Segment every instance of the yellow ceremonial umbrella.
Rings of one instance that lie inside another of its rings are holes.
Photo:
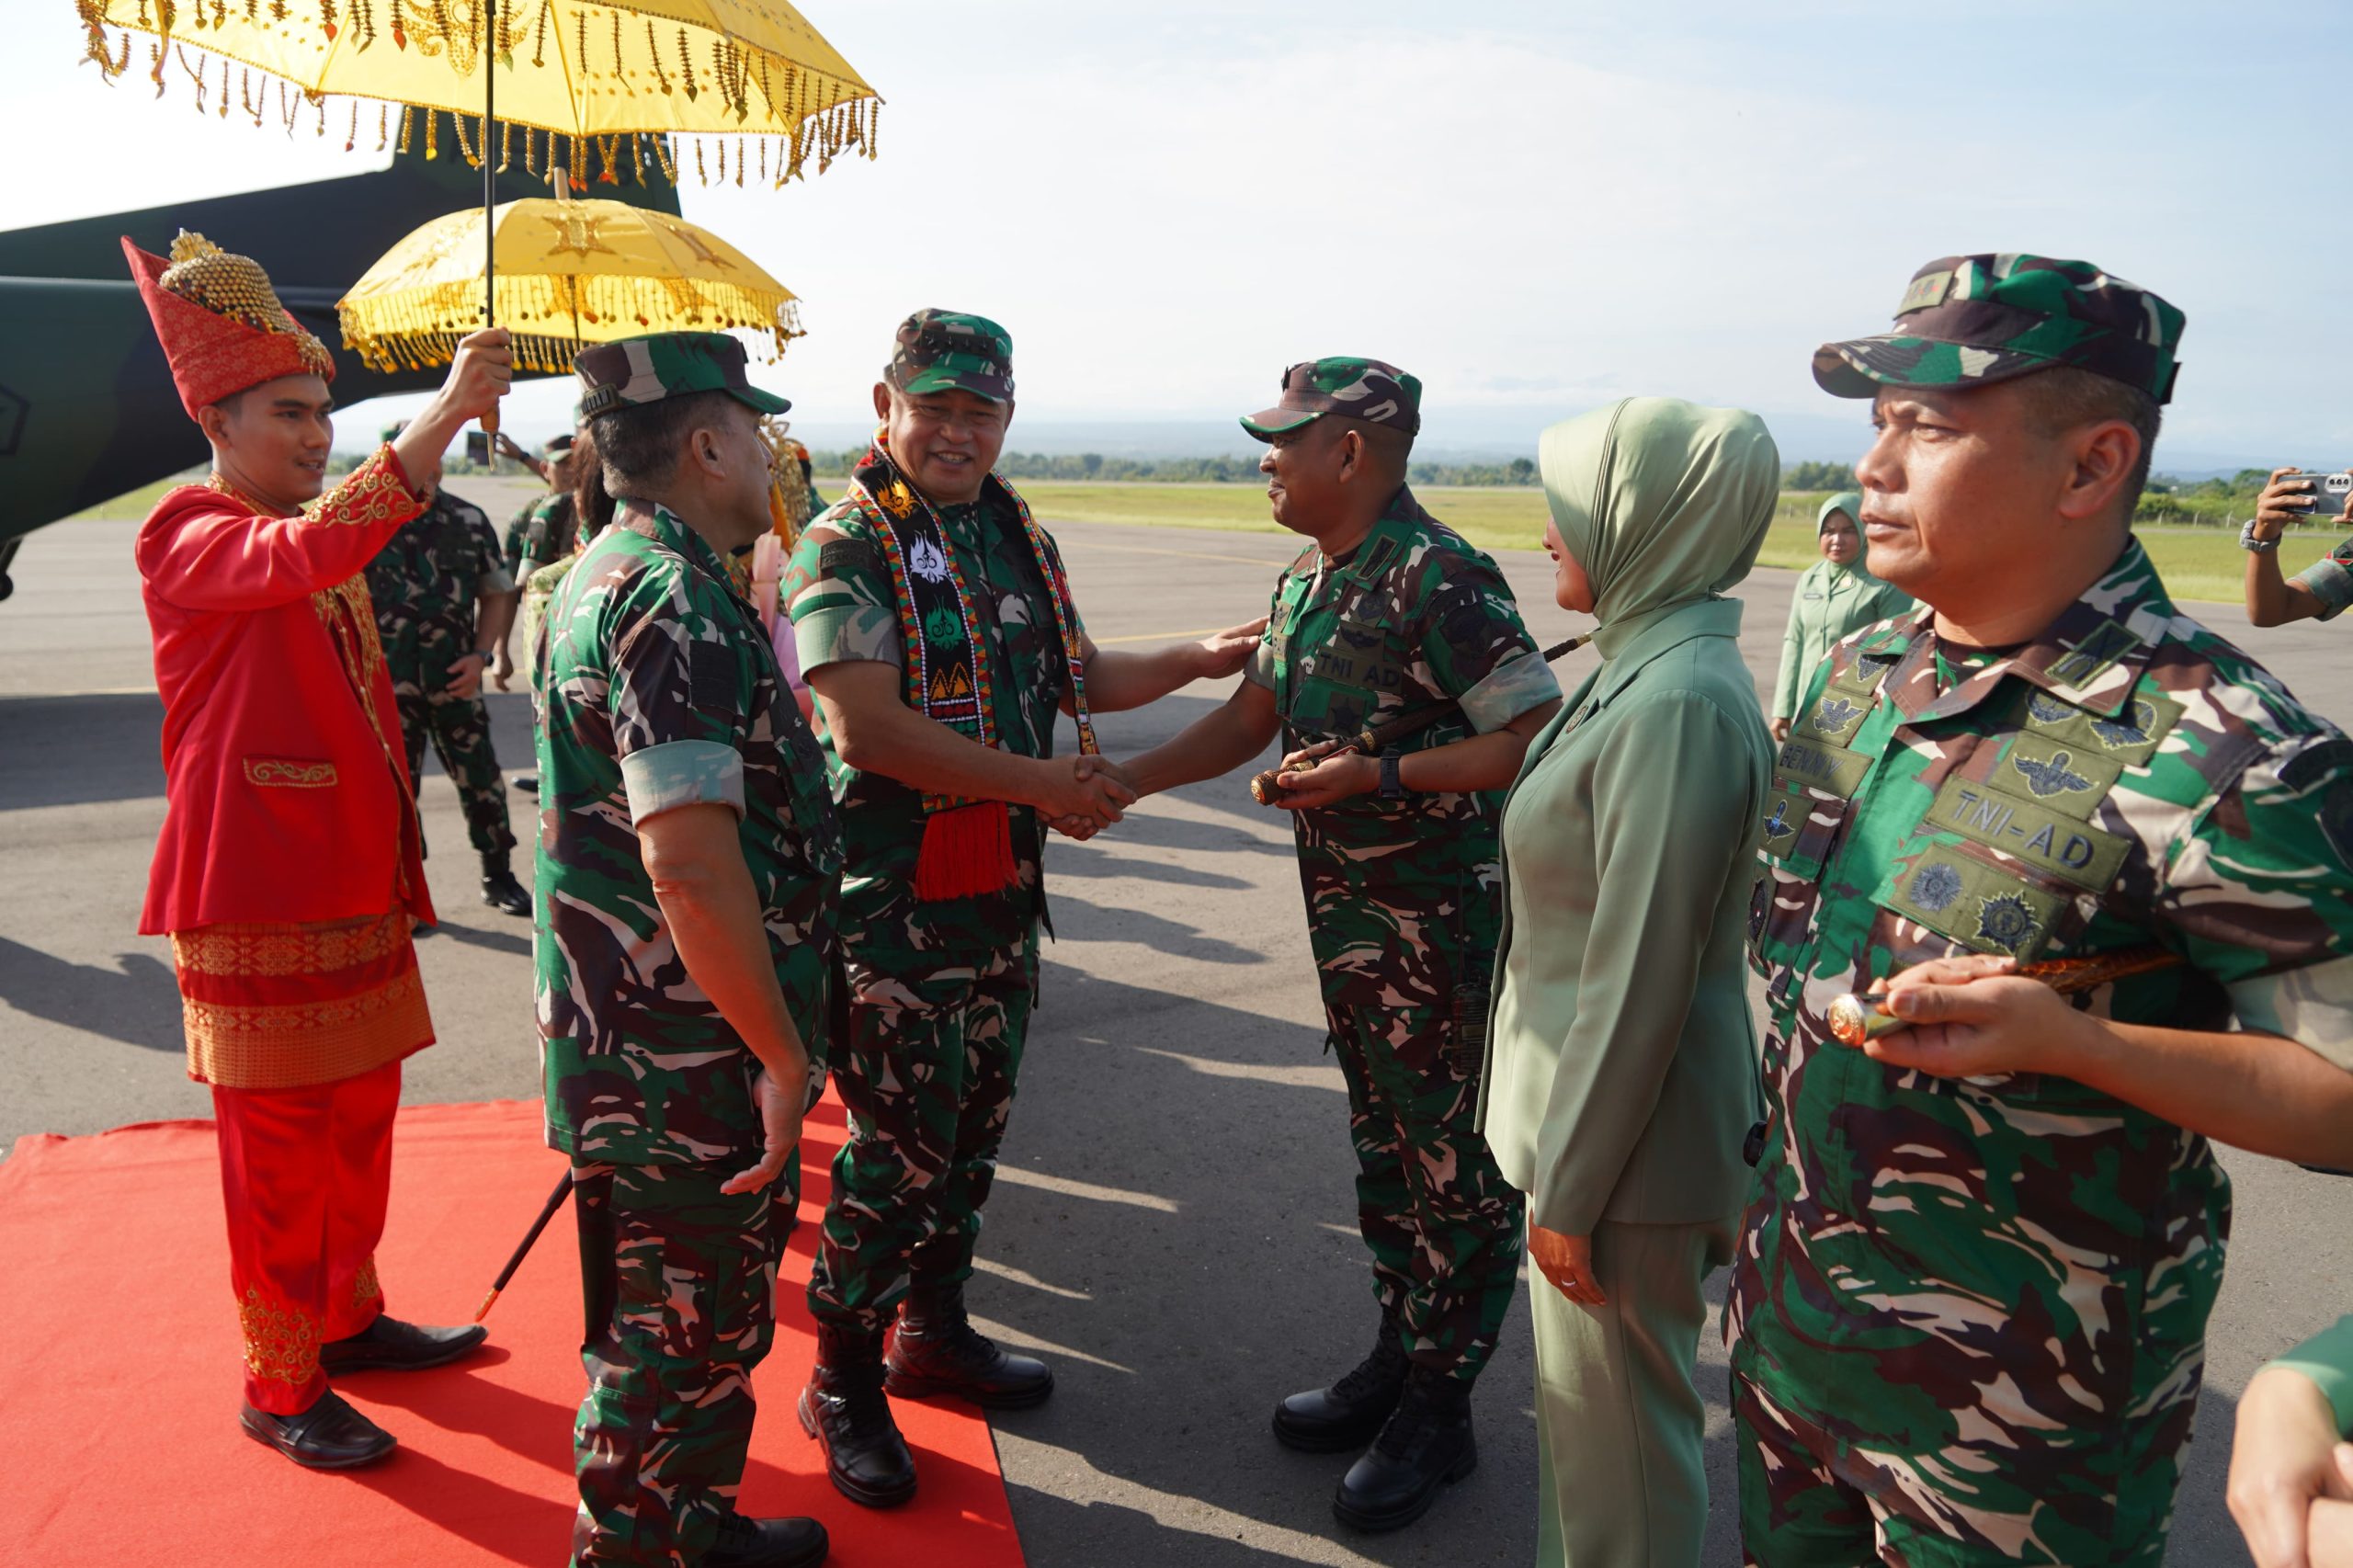
[[[230,114],[233,72],[238,109],[257,126],[281,120],[290,134],[308,111],[325,134],[332,98],[351,100],[346,150],[358,144],[363,103],[378,104],[378,150],[392,139],[392,108],[400,108],[399,147],[408,150],[415,109],[426,109],[427,154],[436,153],[437,109],[452,113],[461,155],[483,169],[485,214],[495,205],[494,173],[511,165],[519,126],[526,169],[563,165],[577,179],[601,162],[598,180],[617,182],[625,167],[644,184],[649,162],[674,182],[680,176],[667,133],[691,135],[699,176],[710,179],[705,143],[716,140],[718,177],[724,180],[731,148],[740,186],[756,154],[761,177],[779,185],[854,149],[873,156],[879,96],[786,0],[74,0],[86,34],[85,52],[110,82],[131,68],[133,33],[145,37],[147,73],[160,97],[175,70],[193,82],[199,113],[215,89],[221,118]],[[494,225],[485,222],[484,321],[496,321]]]
[[[801,331],[793,293],[726,241],[677,217],[614,201],[531,199],[501,203],[491,214],[487,244],[494,267],[494,317],[514,332],[517,367],[544,373],[568,372],[578,347],[654,331],[756,329],[768,334],[778,356]],[[483,253],[483,213],[471,209],[431,221],[408,234],[372,266],[337,305],[344,341],[369,365],[385,371],[449,362],[458,341],[477,322],[481,271],[470,259]]]
[[[132,68],[134,32],[144,38],[143,62],[159,95],[176,75],[188,79],[201,111],[214,92],[222,119],[235,109],[256,125],[345,122],[347,151],[363,135],[363,107],[376,106],[377,151],[388,145],[397,108],[401,145],[408,145],[415,109],[449,111],[456,119],[460,152],[472,165],[494,153],[500,167],[511,163],[515,129],[522,129],[527,169],[564,163],[577,177],[616,181],[626,169],[644,184],[647,165],[676,177],[664,133],[717,139],[719,178],[732,148],[739,184],[753,160],[776,185],[856,149],[872,157],[878,94],[786,0],[74,0],[86,33],[86,54],[110,81]],[[330,99],[351,100],[348,116],[330,113]],[[711,177],[699,139],[694,147],[704,178]]]

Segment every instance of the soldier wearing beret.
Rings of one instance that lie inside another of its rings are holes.
[[[1335,1513],[1359,1528],[1405,1526],[1476,1463],[1469,1392],[1494,1348],[1518,1280],[1523,1207],[1476,1129],[1477,1070],[1500,916],[1497,826],[1502,801],[1530,740],[1559,707],[1560,688],[1524,627],[1497,566],[1424,510],[1404,483],[1422,389],[1417,379],[1379,360],[1334,357],[1289,368],[1279,405],[1240,421],[1264,443],[1275,520],[1313,540],[1278,582],[1267,633],[1227,705],[1131,765],[1140,793],[1216,776],[1251,760],[1279,733],[1291,752],[1435,705],[1454,710],[1378,757],[1349,753],[1283,777],[1330,1039],[1347,1083],[1361,1233],[1370,1250],[1381,1324],[1370,1354],[1331,1385],[1284,1398],[1272,1418],[1276,1438],[1303,1451],[1362,1451],[1336,1493]]]
[[[1819,348],[1813,374],[1833,395],[1873,400],[1877,439],[1857,468],[1872,570],[1922,608],[1846,639],[1811,678],[1777,764],[1750,925],[1752,961],[1768,982],[1767,1118],[1728,1301],[1745,1551],[1757,1566],[2160,1562],[2202,1372],[2205,1325],[2222,1277],[2230,1189],[2208,1140],[2325,1165],[2353,1164],[2353,744],[2173,602],[2129,526],[2175,373],[2183,314],[2160,297],[2081,261],[1987,253],[1933,261],[1911,280],[1892,332]],[[2119,977],[2071,997],[2019,970],[2044,960],[2093,960]],[[1866,1036],[1847,996],[1881,988],[1870,1017],[1910,1027]]]
[[[926,309],[906,319],[873,400],[881,426],[840,502],[813,522],[798,544],[781,588],[807,681],[821,703],[848,851],[842,899],[847,977],[847,1036],[830,1064],[849,1118],[807,1296],[819,1329],[819,1359],[799,1406],[803,1427],[823,1442],[833,1483],[854,1501],[885,1507],[911,1497],[917,1479],[884,1393],[948,1394],[996,1407],[1035,1404],[1052,1392],[1045,1363],[1001,1350],[970,1326],[962,1297],[1015,1087],[1038,975],[1038,931],[1048,920],[1039,857],[1043,825],[1084,835],[1118,818],[1133,793],[1096,751],[1090,712],[1138,707],[1193,680],[1233,673],[1252,653],[1257,625],[1150,653],[1099,652],[1084,630],[1056,545],[995,468],[1015,405],[1008,335],[980,316]],[[1080,755],[1053,757],[1053,726],[1061,711],[1075,720]]]
[[[749,1376],[769,1348],[790,1202],[776,1190],[820,1082],[842,842],[819,751],[783,684],[756,612],[728,585],[722,556],[768,528],[769,456],[757,422],[789,404],[747,383],[743,346],[721,333],[631,338],[579,354],[585,412],[617,511],[551,599],[539,747],[541,822],[537,878],[537,992],[549,1142],[574,1161],[589,1382],[574,1437],[579,1491],[573,1563],[799,1568],[825,1557],[826,1533],[812,1519],[748,1520],[734,1509],[756,1411]]]
[[[369,563],[367,574],[385,656],[392,675],[413,795],[419,789],[424,755],[429,741],[459,793],[472,846],[481,859],[483,903],[508,915],[529,915],[530,896],[512,874],[513,833],[481,689],[485,670],[506,636],[515,614],[517,581],[500,560],[499,541],[483,510],[445,490],[437,494],[424,515],[396,535]]]

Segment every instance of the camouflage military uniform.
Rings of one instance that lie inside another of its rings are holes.
[[[528,575],[523,567],[523,555],[533,517],[543,502],[552,498],[551,494],[524,505],[511,517],[501,539],[502,560],[511,578],[519,583]]]
[[[577,522],[574,498],[569,491],[553,493],[539,499],[518,517],[523,530],[517,543],[518,563],[513,570],[518,583],[538,570],[571,556],[576,546]]]
[[[1816,673],[1778,766],[1752,921],[1752,958],[1768,982],[1768,1122],[1727,1306],[1747,1559],[1767,1568],[1889,1563],[2158,1563],[2202,1373],[2204,1325],[2222,1278],[2229,1185],[2204,1138],[2073,1080],[2032,1074],[1949,1080],[1883,1064],[1828,1039],[1824,1007],[1897,969],[1961,951],[2011,954],[2023,960],[2161,944],[2188,962],[2089,993],[2091,1009],[2117,1020],[2216,1031],[2232,1021],[2305,1040],[2342,1041],[2353,1028],[2353,744],[2305,710],[2259,665],[2176,608],[2138,543],[2024,648],[1972,651],[1940,642],[1930,609],[1855,634]],[[2132,290],[2113,318],[2159,323],[2171,307]],[[2130,378],[2153,391],[2170,385],[2174,312],[2164,355]],[[2119,284],[2074,277],[2065,310]]]
[[[2340,542],[2330,553],[2291,579],[2314,596],[2322,607],[2313,619],[2320,620],[2333,619],[2353,605],[2353,538]]]
[[[831,1065],[850,1119],[808,1294],[818,1321],[867,1331],[883,1327],[909,1283],[936,1288],[966,1280],[1013,1096],[1037,977],[1039,926],[1047,916],[1040,866],[1040,823],[1029,806],[1010,807],[1016,881],[1002,892],[934,902],[918,902],[913,887],[925,816],[920,792],[884,776],[846,767],[825,740],[848,847],[842,910],[849,994],[848,1038]],[[1069,680],[1049,588],[1006,488],[994,479],[976,503],[937,508],[949,546],[972,597],[986,664],[995,674],[995,728],[1003,746],[1022,756],[1051,756],[1054,722]],[[905,656],[891,578],[870,525],[846,502],[811,525],[845,537],[823,541],[806,536],[795,551],[782,588],[803,671],[854,659],[904,665]]]
[[[484,857],[504,856],[515,846],[499,768],[490,737],[486,709],[481,695],[460,698],[446,691],[454,661],[476,649],[476,602],[483,597],[510,592],[516,582],[499,561],[497,539],[482,511],[445,491],[437,494],[430,509],[401,530],[369,564],[367,575],[405,741],[412,790],[417,787],[428,738],[459,791],[472,846]]]
[[[574,1536],[574,1563],[698,1563],[710,1549],[742,1475],[755,1410],[748,1376],[767,1350],[790,1199],[774,1188],[729,1197],[721,1184],[758,1161],[763,1132],[753,1093],[758,1062],[682,965],[644,868],[635,824],[664,810],[706,801],[732,805],[783,996],[814,1064],[822,1063],[841,846],[820,752],[784,687],[755,611],[731,591],[710,546],[668,511],[631,506],[581,559],[552,600],[539,755],[542,824],[537,866],[536,984],[549,1142],[574,1161],[586,1312],[583,1358],[591,1381],[574,1435],[581,1502]],[[701,355],[665,352],[655,338],[654,376],[717,375]],[[645,339],[584,353],[581,374],[636,383],[598,357],[643,349]]]
[[[1397,801],[1367,795],[1294,815],[1299,864],[1330,1039],[1347,1085],[1360,1230],[1372,1254],[1376,1297],[1415,1362],[1469,1381],[1491,1355],[1516,1285],[1521,1249],[1521,1204],[1475,1129],[1477,1045],[1457,1036],[1457,1017],[1483,1018],[1500,917],[1498,831],[1503,791],[1414,795]],[[1327,562],[1311,547],[1278,584],[1267,633],[1245,675],[1275,694],[1286,751],[1351,733],[1408,710],[1456,699],[1461,712],[1403,744],[1411,752],[1495,730],[1561,693],[1523,626],[1500,571],[1401,490],[1380,522],[1346,561]]]

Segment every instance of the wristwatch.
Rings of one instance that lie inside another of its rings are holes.
[[[1400,769],[1401,756],[1394,753],[1381,755],[1379,760],[1379,793],[1381,798],[1389,800],[1402,800],[1409,793],[1403,784]]]
[[[2268,540],[2257,537],[2255,532],[2256,520],[2251,517],[2243,528],[2239,536],[2239,542],[2242,548],[2251,552],[2262,553],[2276,551],[2280,541],[2276,538]]]

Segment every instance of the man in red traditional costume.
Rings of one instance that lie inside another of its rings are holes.
[[[402,1059],[434,1041],[410,933],[432,917],[394,702],[362,569],[396,529],[424,509],[439,477],[441,453],[467,420],[492,410],[512,376],[506,332],[480,331],[460,343],[446,384],[408,428],[323,496],[335,368],[324,346],[295,324],[257,265],[183,232],[167,260],[123,244],[184,402],[213,447],[212,476],[161,497],[135,547],[165,712],[162,741],[168,801],[140,930],[171,934],[192,1077],[213,1085],[231,1257],[245,1361],[244,1431],[303,1466],[333,1470],[368,1463],[391,1451],[395,1440],[327,1389],[330,1373],[442,1365],[480,1345],[483,1330],[418,1327],[387,1317],[371,1256],[384,1223]]]

